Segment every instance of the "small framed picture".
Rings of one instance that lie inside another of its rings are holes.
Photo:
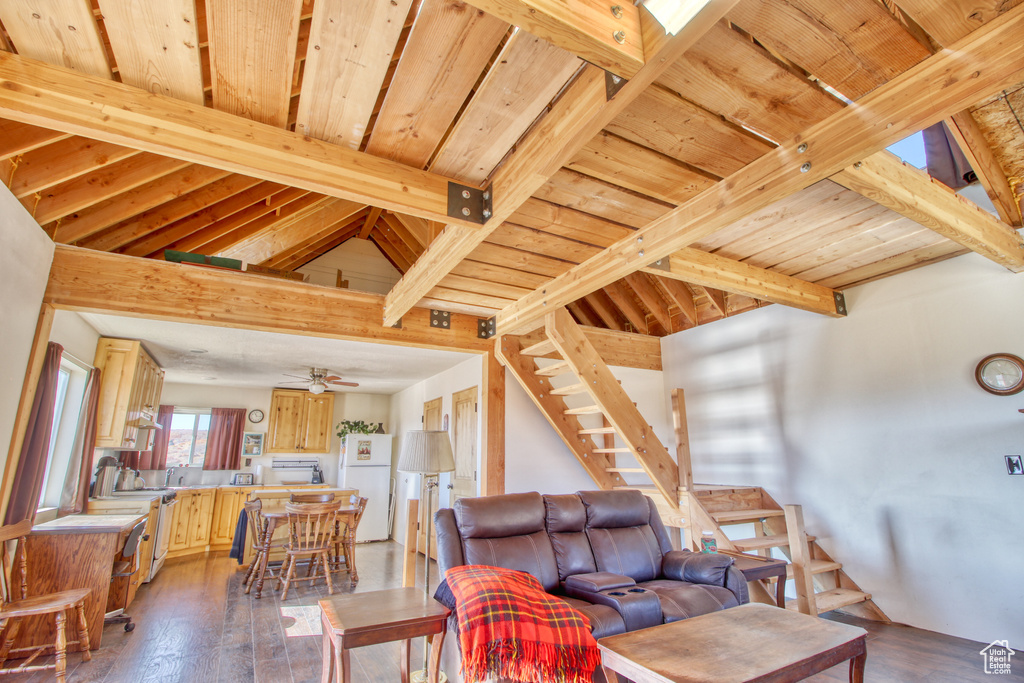
[[[1022,463],[1022,455],[1006,455],[1005,458],[1008,474],[1013,475],[1024,475],[1024,463]]]
[[[248,457],[261,456],[263,452],[264,433],[246,432],[243,434],[242,455]]]
[[[240,486],[251,486],[254,482],[254,473],[236,473],[233,477],[233,485]]]
[[[368,440],[361,440],[357,442],[357,460],[370,460],[371,456],[372,442]]]

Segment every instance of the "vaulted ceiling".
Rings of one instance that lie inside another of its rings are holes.
[[[350,239],[370,239],[405,277],[388,298],[388,324],[414,304],[523,324],[535,305],[564,303],[583,325],[661,336],[775,302],[831,315],[845,314],[841,289],[974,250],[1016,271],[1024,267],[1019,234],[1024,177],[1024,60],[1006,66],[967,95],[940,91],[950,54],[974,54],[1021,31],[1023,9],[1018,2],[906,0],[715,0],[675,38],[657,32],[646,10],[625,3],[623,20],[595,1],[497,0],[167,0],[157,3],[104,0],[18,0],[0,6],[0,178],[58,244],[159,260],[167,249],[235,258],[270,269],[290,272]],[[916,100],[920,122],[948,121],[1000,215],[994,218],[884,151],[882,126],[903,134],[914,132],[913,116],[885,120],[887,105]],[[493,214],[481,225],[427,204],[434,180],[493,190]],[[735,190],[773,188],[772,166],[801,167],[811,171],[759,205]],[[605,89],[617,81],[626,85],[609,99]],[[569,20],[559,14],[559,4],[572,6]]]

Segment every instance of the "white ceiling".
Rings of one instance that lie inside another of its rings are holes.
[[[80,316],[102,335],[142,340],[146,348],[165,371],[165,382],[267,388],[279,386],[288,379],[284,374],[307,376],[311,366],[326,368],[346,381],[359,382],[359,388],[337,387],[339,391],[382,394],[392,394],[474,357],[470,354],[247,330],[87,313]],[[304,388],[303,384],[290,384],[291,388]]]

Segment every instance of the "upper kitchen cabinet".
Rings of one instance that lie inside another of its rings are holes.
[[[275,390],[272,395],[268,432],[268,453],[328,453],[330,449],[331,435],[331,426],[334,408],[334,395],[329,392],[317,394],[299,390]]]
[[[101,382],[97,420],[96,448],[115,448],[144,451],[152,448],[155,432],[152,427],[155,423],[163,383],[164,373],[138,341],[108,338],[99,338],[94,364],[100,371]]]

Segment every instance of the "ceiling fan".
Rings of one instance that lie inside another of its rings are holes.
[[[306,383],[310,392],[314,394],[320,394],[327,390],[329,386],[341,386],[358,387],[359,383],[341,381],[341,377],[337,375],[329,374],[329,370],[325,368],[321,368],[311,367],[308,376],[304,377],[283,373],[285,376],[297,378],[296,379],[283,382],[280,384],[291,384]]]

